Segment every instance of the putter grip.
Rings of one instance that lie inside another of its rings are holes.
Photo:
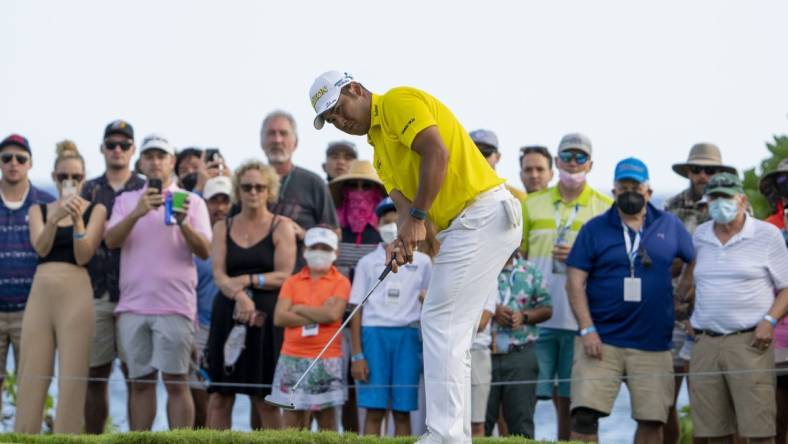
[[[392,261],[388,264],[379,277],[378,280],[381,281],[392,271],[392,264],[394,260],[393,258]]]

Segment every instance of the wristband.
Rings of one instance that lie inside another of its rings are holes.
[[[257,274],[257,287],[260,289],[262,289],[265,283],[265,276],[261,273],[259,274]]]
[[[418,208],[414,207],[412,207],[409,211],[410,216],[418,220],[424,221],[427,217],[427,212]]]
[[[596,333],[597,331],[595,327],[595,326],[592,325],[590,326],[580,330],[580,337],[585,336],[591,333]]]
[[[86,236],[86,232],[79,233],[75,231],[73,233],[73,239],[76,240],[80,240],[85,238]]]
[[[365,360],[365,357],[362,351],[358,353],[351,356],[351,362],[357,362],[363,360]]]
[[[767,321],[773,326],[771,327],[776,327],[778,322],[777,319],[776,319],[768,314],[765,314],[762,319]]]

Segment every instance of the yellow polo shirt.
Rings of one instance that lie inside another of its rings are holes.
[[[418,188],[421,156],[411,149],[413,141],[420,132],[431,126],[437,126],[449,155],[446,177],[427,215],[439,230],[446,229],[454,218],[478,195],[504,182],[488,164],[466,131],[449,109],[435,98],[425,92],[409,87],[399,87],[390,90],[382,96],[371,95],[371,123],[367,139],[374,148],[373,164],[387,191],[398,190],[409,200],[414,201]]]

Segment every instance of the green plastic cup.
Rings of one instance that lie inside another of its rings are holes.
[[[188,192],[178,191],[174,191],[172,197],[172,211],[181,213],[185,212],[184,208],[184,204],[188,196]]]

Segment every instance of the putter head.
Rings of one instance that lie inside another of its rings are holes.
[[[274,396],[270,394],[265,397],[263,401],[272,406],[277,407],[290,411],[295,410],[295,406],[292,400],[292,396],[290,402],[286,403],[279,402],[271,397]]]

